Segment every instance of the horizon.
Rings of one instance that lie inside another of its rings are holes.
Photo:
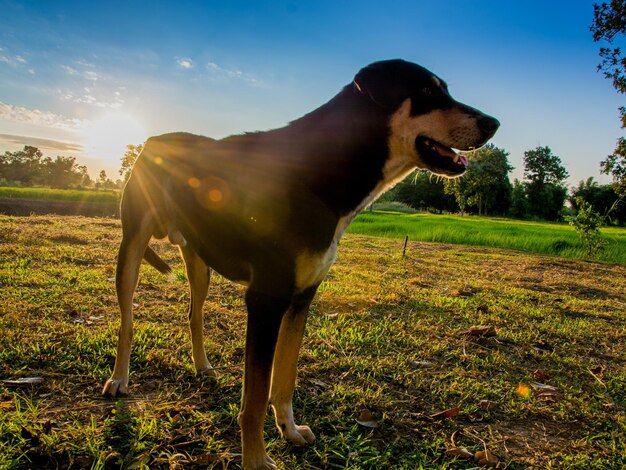
[[[421,64],[447,81],[453,97],[500,119],[502,126],[491,142],[509,153],[509,161],[515,168],[510,177],[522,179],[524,151],[548,145],[570,173],[569,186],[591,177],[603,184],[611,179],[599,173],[600,161],[613,152],[617,139],[624,134],[619,121],[620,98],[609,80],[596,70],[601,44],[595,43],[589,30],[593,17],[593,1],[512,3],[487,0],[468,2],[447,0],[435,5],[401,1],[390,4],[319,1],[309,5],[287,1],[260,5],[235,1],[219,6],[190,1],[155,5],[149,2],[93,4],[72,1],[42,2],[0,0],[4,13],[0,25],[0,152],[15,151],[32,144],[49,156],[74,156],[95,176],[103,168],[111,179],[116,179],[126,144],[140,144],[150,136],[172,131],[184,131],[215,137],[280,127],[329,101],[368,62],[397,57]]]

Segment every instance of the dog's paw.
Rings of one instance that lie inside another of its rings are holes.
[[[243,467],[244,470],[277,470],[278,468],[274,460],[270,458],[267,454],[266,454],[256,459],[250,459],[248,460],[244,458]]]
[[[218,377],[218,374],[215,369],[208,364],[196,368],[196,373],[203,376],[210,377],[214,377],[214,378]]]
[[[102,391],[102,395],[106,397],[114,397],[124,395],[127,393],[128,387],[128,380],[110,378],[105,384]]]
[[[297,446],[301,446],[312,443],[317,439],[314,434],[308,426],[302,425],[295,425],[291,427],[287,427],[283,430],[283,434],[285,438],[293,444]]]

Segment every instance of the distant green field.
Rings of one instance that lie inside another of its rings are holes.
[[[113,191],[66,190],[45,188],[26,188],[0,187],[0,198],[10,198],[33,199],[63,201],[90,202],[101,203],[117,203],[119,199],[119,192]]]
[[[375,212],[362,212],[348,228],[349,233],[396,238],[403,238],[408,235],[410,240],[465,245],[503,247],[567,257],[583,259],[585,251],[575,230],[566,223],[546,223],[522,221],[507,219],[470,216],[418,214],[408,214],[395,212],[373,211]],[[608,244],[600,256],[599,261],[621,263],[626,263],[626,228],[605,227],[601,231]]]

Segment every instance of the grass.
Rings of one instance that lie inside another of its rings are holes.
[[[465,245],[511,248],[525,251],[581,259],[585,258],[585,250],[578,235],[572,227],[565,223],[526,222],[512,219],[448,215],[413,214],[380,211],[366,212],[358,216],[348,229],[349,233],[404,239],[407,234],[410,240]],[[600,261],[626,264],[626,229],[615,227],[603,227],[601,231],[608,244],[599,257]]]
[[[67,190],[44,188],[28,188],[6,187],[0,187],[0,198],[8,198],[31,199],[77,202],[112,203],[118,203],[119,199],[119,192],[115,191],[101,190],[97,191],[79,190]]]
[[[269,415],[264,433],[270,454],[285,469],[382,469],[470,469],[481,465],[475,458],[458,459],[460,447],[472,454],[488,448],[504,468],[611,469],[626,466],[626,267],[501,249],[410,242],[406,256],[401,256],[403,240],[349,234],[342,240],[337,260],[314,303],[302,350],[295,401],[296,419],[311,426],[319,439],[311,447],[295,448],[279,438]],[[187,295],[182,266],[173,247],[157,242],[154,246],[176,271],[169,278],[144,265],[136,297],[130,396],[117,401],[100,398],[100,391],[113,366],[118,318],[113,279],[120,224],[116,219],[47,216],[15,217],[0,216],[0,378],[43,377],[42,383],[14,387],[0,381],[0,468],[238,468],[241,462],[237,422],[243,362],[245,317],[242,289],[214,275],[206,307],[205,342],[210,361],[221,371],[217,381],[194,374],[185,318]],[[487,326],[495,335],[478,335],[472,326]],[[361,426],[366,411],[376,428]],[[552,391],[538,388],[537,381],[556,388]],[[449,409],[446,419],[435,414]]]

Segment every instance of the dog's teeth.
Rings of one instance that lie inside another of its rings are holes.
[[[459,155],[457,154],[455,154],[454,159],[453,159],[455,163],[458,163],[459,161]]]

